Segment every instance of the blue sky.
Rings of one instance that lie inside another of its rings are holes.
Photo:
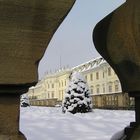
[[[40,62],[38,72],[39,70],[39,78],[41,79],[45,74],[45,72],[53,72],[56,70],[60,69],[60,67],[68,67],[66,66],[72,67],[80,64],[90,60],[99,56],[100,56],[96,50],[93,43],[92,38],[92,32],[96,24],[107,15],[114,10],[123,3],[126,1],[124,0],[76,0],[76,2],[72,9],[68,15],[58,29],[54,35],[42,59]]]

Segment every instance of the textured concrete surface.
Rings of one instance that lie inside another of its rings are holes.
[[[19,0],[0,0],[0,84],[20,84],[31,83],[36,82],[38,77],[37,73],[38,65],[39,60],[41,59],[48,44],[54,33],[69,11],[73,5],[75,0]]]
[[[140,1],[138,0],[126,0],[128,1],[115,11],[98,23],[94,30],[93,38],[95,43],[95,47],[101,54],[111,65],[115,70],[117,74],[118,75],[122,85],[123,91],[129,92],[134,91],[140,91],[140,85],[139,87],[140,81],[140,30]],[[103,41],[99,42],[99,39]]]
[[[35,85],[38,79],[38,66],[39,62],[43,55],[45,50],[49,44],[50,40],[58,27],[65,17],[73,5],[76,0],[0,0],[0,140],[24,140],[25,138],[19,131],[19,126],[18,128],[19,122],[18,118],[19,112],[19,95],[27,91],[29,86]]]
[[[18,135],[1,135],[0,133],[0,140],[26,140],[26,138],[22,135],[16,134]]]
[[[138,126],[137,127],[134,132],[131,138],[131,140],[140,140],[140,125]]]
[[[138,0],[127,0],[126,4],[125,4],[116,11],[113,15],[108,34],[107,49],[109,53],[109,56],[115,64],[116,69],[122,82],[123,89],[126,91],[140,91],[140,1]]]
[[[4,95],[4,94],[0,96],[0,140],[24,140],[25,138],[19,131],[19,101],[20,103],[19,95]]]
[[[140,1],[138,0],[127,0],[126,3],[109,15],[97,24],[93,32],[93,39],[95,46],[98,51],[109,63],[114,69],[118,76],[121,82],[123,92],[128,92],[131,97],[135,97],[135,103],[136,121],[136,125],[140,126],[139,125],[140,119],[140,99],[139,101],[140,95]],[[127,135],[126,140],[140,140],[140,132],[139,134],[140,127],[135,128],[134,126],[131,127],[127,129],[128,132],[124,137]]]

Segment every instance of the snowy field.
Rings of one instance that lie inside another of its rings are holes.
[[[92,112],[91,113],[81,114],[79,113],[74,115],[69,113],[63,114],[61,108],[59,107],[52,108],[46,107],[31,107],[23,108],[22,106],[21,110],[20,123],[20,129],[25,135],[27,139],[28,140],[110,140],[111,137],[117,132],[121,130],[128,125],[129,125],[129,122],[134,121],[134,111],[124,111],[102,110],[96,109]]]

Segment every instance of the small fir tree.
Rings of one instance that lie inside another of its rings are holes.
[[[22,96],[21,94],[21,100],[20,98],[21,103],[21,107],[25,107],[30,106],[29,101],[28,95],[27,94],[23,94]]]
[[[73,73],[72,75],[71,73],[68,89],[66,90],[65,97],[65,98],[62,104],[62,112],[70,112],[74,114],[77,113],[82,113],[91,112],[92,110],[92,105],[91,101],[90,94],[87,84],[83,76],[79,73]]]

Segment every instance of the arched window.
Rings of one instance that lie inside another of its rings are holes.
[[[90,77],[90,81],[93,81],[93,74],[91,72]]]
[[[105,76],[105,74],[103,70],[103,79]]]
[[[61,81],[62,84],[61,84],[63,88],[63,81]]]
[[[64,91],[62,89],[62,101],[64,96]]]
[[[96,88],[96,93],[100,93],[100,85],[97,85]]]
[[[112,82],[109,82],[108,85],[108,92],[111,93],[112,91]]]
[[[105,83],[104,85],[103,83],[102,88],[103,93],[105,93]]]
[[[91,93],[92,95],[94,93],[93,88],[93,86],[90,87]]]
[[[86,81],[87,79],[87,74],[85,77]]]
[[[115,88],[115,92],[118,92],[120,89],[119,85],[120,87],[120,85],[118,80],[117,79],[114,83]]]
[[[61,100],[61,91],[59,91],[59,100]]]
[[[111,67],[109,67],[108,70],[108,76],[111,76]]]
[[[96,78],[98,81],[99,77],[99,72],[96,72]]]
[[[48,98],[50,98],[50,93],[48,91]]]
[[[52,98],[54,98],[54,92],[52,92]]]

